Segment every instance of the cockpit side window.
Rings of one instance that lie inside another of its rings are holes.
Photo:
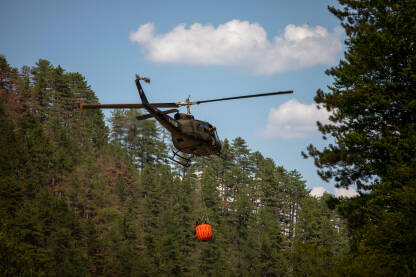
[[[204,124],[203,127],[204,131],[208,133],[209,133],[209,126],[206,124]]]

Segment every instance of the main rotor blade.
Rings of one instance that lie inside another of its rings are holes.
[[[196,104],[212,102],[219,101],[231,100],[238,99],[246,98],[259,97],[284,94],[289,94],[293,93],[293,90],[289,90],[290,91],[269,92],[271,93],[256,94],[241,96],[231,97],[215,99],[198,101],[193,102]]]
[[[238,99],[247,98],[259,97],[293,93],[293,89],[288,91],[284,91],[274,92],[259,94],[254,94],[242,96],[231,97],[215,99],[206,100],[198,101],[192,101],[187,100],[186,102],[166,103],[150,103],[152,106],[160,108],[167,108],[172,107],[176,108],[182,106],[198,104],[212,102]],[[144,104],[81,104],[80,109],[112,109],[133,108],[144,108]]]
[[[80,107],[81,111],[83,109],[111,109],[130,108],[144,108],[144,104],[81,104]],[[155,107],[165,108],[170,107],[180,107],[175,103],[151,103],[149,104]]]

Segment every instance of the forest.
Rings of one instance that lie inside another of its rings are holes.
[[[302,177],[296,170],[289,171],[257,151],[252,151],[242,137],[223,140],[222,158],[214,156],[197,158],[188,169],[174,163],[167,159],[171,148],[170,135],[153,120],[137,121],[140,110],[115,110],[107,124],[100,110],[79,110],[80,103],[97,104],[99,100],[82,74],[67,71],[61,66],[40,58],[35,65],[13,68],[4,55],[0,58],[0,276],[413,276],[416,271],[416,49],[416,5],[409,1],[364,1],[340,0],[341,8],[328,8],[340,20],[346,35],[346,55],[338,65],[325,71],[334,81],[325,91],[317,90],[315,102],[333,113],[330,124],[317,124],[325,140],[331,136],[333,143],[320,150],[313,145],[305,146],[304,157],[313,159],[323,180],[335,180],[337,187],[357,187],[360,196],[348,199],[325,194],[319,198],[311,197]],[[196,239],[195,225],[203,220],[209,221],[213,230],[213,240],[201,242]]]
[[[252,152],[242,138],[223,142],[224,160],[218,157],[198,158],[189,169],[173,163],[167,157],[171,148],[168,134],[152,120],[137,121],[138,110],[115,110],[109,121],[112,128],[107,128],[101,111],[80,111],[78,103],[97,103],[97,97],[79,73],[68,73],[60,66],[53,66],[48,60],[39,60],[34,67],[12,68],[2,56],[1,61],[2,98],[1,107],[1,208],[1,269],[6,276],[27,275],[64,276],[96,276],[237,275],[281,276],[315,271],[316,264],[327,265],[338,254],[347,250],[345,224],[336,211],[328,208],[325,203],[329,194],[320,199],[310,197],[299,172],[286,170],[258,152]],[[214,238],[208,242],[199,242],[195,235],[196,222],[206,218],[212,226]]]

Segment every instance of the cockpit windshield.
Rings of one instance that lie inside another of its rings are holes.
[[[218,143],[220,141],[216,130],[213,132],[214,134],[215,139]]]

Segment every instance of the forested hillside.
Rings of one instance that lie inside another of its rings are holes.
[[[341,253],[348,251],[347,236],[343,221],[334,210],[330,210],[325,203],[332,199],[328,194],[318,200],[309,196],[301,175],[295,171],[288,171],[260,153],[251,151],[242,137],[223,141],[223,159],[217,157],[199,158],[188,170],[171,163],[167,158],[170,148],[169,135],[152,120],[138,121],[134,118],[141,111],[133,110],[115,111],[110,120],[111,128],[106,127],[101,111],[79,111],[79,103],[99,103],[82,74],[66,72],[61,66],[55,66],[46,60],[40,60],[32,67],[12,68],[2,56],[0,62],[0,245],[0,271],[3,276],[266,276],[332,276]],[[199,243],[195,235],[195,227],[205,217],[213,227],[213,240]]]
[[[356,187],[358,194],[355,198],[336,198],[326,193],[319,199],[311,197],[299,172],[287,170],[261,153],[250,150],[243,138],[238,137],[223,141],[222,158],[214,156],[196,159],[188,170],[167,160],[171,146],[168,134],[154,120],[136,121],[139,110],[115,110],[106,126],[102,112],[95,110],[79,111],[80,103],[98,103],[97,97],[81,74],[68,72],[46,60],[18,69],[10,66],[4,56],[0,57],[0,276],[416,276],[416,262],[416,2],[391,0],[340,0],[336,6],[328,8],[339,20],[345,32],[345,52],[339,63],[326,71],[332,82],[326,89],[317,91],[315,102],[330,113],[329,122],[317,125],[328,145],[321,148],[310,144],[303,156],[313,158],[322,180],[333,180],[338,188]],[[212,225],[213,239],[200,243],[195,236],[195,225],[205,219]]]

